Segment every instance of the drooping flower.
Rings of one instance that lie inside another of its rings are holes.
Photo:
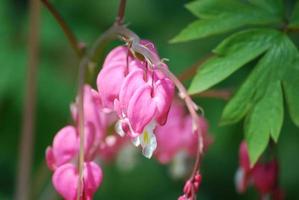
[[[127,47],[117,47],[110,52],[106,58],[102,69],[98,76],[97,83],[98,88],[103,104],[107,109],[116,111],[120,119],[116,126],[117,132],[122,136],[127,135],[132,138],[133,142],[137,146],[141,145],[145,156],[149,158],[151,157],[157,145],[154,130],[157,124],[163,125],[167,120],[168,112],[172,101],[174,90],[174,85],[172,81],[159,71],[155,70],[155,66],[151,66],[146,59],[140,59],[133,55]],[[158,57],[157,52],[154,46],[151,42],[142,39],[141,44],[149,50],[154,56]],[[167,67],[165,63],[163,67]]]
[[[276,187],[277,186],[278,174],[278,164],[276,160],[272,160],[272,161],[265,163],[257,163],[253,171],[252,170],[253,183],[260,194],[264,195],[271,194]]]
[[[251,179],[252,169],[250,166],[250,162],[248,152],[248,148],[246,142],[242,142],[240,145],[239,152],[239,167],[237,171],[235,176],[235,180],[236,188],[239,193],[241,193],[245,192],[249,184],[252,180]]]
[[[97,87],[102,101],[103,107],[109,110],[113,110],[114,100],[118,98],[121,86],[126,76],[132,71],[139,68],[144,68],[138,60],[134,59],[128,47],[124,46],[120,46],[113,49],[107,56],[104,62],[102,69],[98,75],[97,80]]]
[[[79,142],[75,128],[72,126],[66,126],[58,132],[54,138],[52,147],[48,147],[46,151],[46,159],[48,167],[52,170],[54,170],[58,167],[66,163],[71,161],[79,150]]]
[[[98,93],[88,85],[84,85],[84,98],[83,102],[84,116],[84,127],[85,141],[84,148],[85,156],[86,160],[93,160],[98,149],[105,136],[108,122],[108,120],[105,112],[102,111],[102,106],[100,97]],[[71,105],[71,110],[73,119],[77,125],[78,123],[78,103],[76,102]]]
[[[72,126],[66,126],[58,132],[54,139],[52,147],[48,147],[46,151],[46,160],[50,169],[54,171],[52,181],[55,188],[66,200],[75,200],[77,195],[79,174],[77,166],[79,153],[79,147],[80,139],[78,129]],[[92,199],[93,194],[102,182],[102,170],[94,161],[97,154],[100,144],[104,137],[106,124],[105,116],[101,113],[100,100],[96,91],[86,84],[84,87],[84,102],[83,106],[84,114],[84,160],[83,179],[84,177],[83,186],[83,195],[86,200]],[[76,103],[71,106],[72,115],[75,122],[78,120],[78,113]]]
[[[67,163],[58,168],[55,171],[53,175],[52,180],[54,187],[64,199],[69,200],[76,200],[79,180],[79,173],[77,167],[71,163]],[[91,200],[96,190],[102,182],[102,176],[103,176],[101,168],[97,164],[93,162],[85,162],[83,170],[83,186],[82,199],[87,200]]]
[[[158,126],[156,129],[157,142],[159,145],[155,155],[160,162],[164,164],[168,163],[174,159],[176,155],[180,154],[184,151],[186,156],[193,157],[196,153],[198,145],[198,134],[193,133],[192,126],[192,118],[185,110],[184,106],[177,101],[174,101],[169,112],[169,119],[164,126]],[[203,137],[204,141],[205,150],[211,141],[211,140],[207,132],[208,126],[206,120],[202,117],[199,118],[199,123]]]
[[[275,159],[265,162],[264,160],[263,162],[259,160],[254,166],[250,166],[250,162],[249,157],[247,144],[243,141],[240,145],[239,156],[239,168],[236,174],[236,188],[239,193],[244,193],[250,185],[254,186],[257,190],[262,200],[263,199],[269,199],[282,200],[284,199],[282,190],[279,188],[278,181],[278,173],[279,173],[277,160]]]

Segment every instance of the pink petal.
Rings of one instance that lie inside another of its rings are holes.
[[[56,190],[64,199],[69,200],[75,200],[77,195],[78,179],[78,173],[76,167],[72,164],[68,163],[68,164],[63,165],[58,168],[57,169],[54,173],[52,179],[53,185]]]
[[[172,102],[174,91],[174,86],[171,80],[167,79],[162,79],[158,81],[157,81],[155,86],[154,87],[154,101],[156,102],[157,108],[157,122],[162,125],[166,123],[169,110]]]
[[[53,151],[51,147],[47,147],[46,152],[46,161],[48,168],[54,171],[56,168],[56,163],[55,158],[53,154]]]
[[[113,104],[114,100],[118,98],[118,95],[123,81],[124,81],[126,69],[122,63],[112,63],[116,65],[109,64],[111,65],[102,69],[97,78],[97,87],[100,94],[102,100],[103,106],[108,108],[113,109]]]
[[[48,153],[49,163],[51,163],[50,159],[51,160],[55,160],[55,164],[53,163],[52,162],[51,166],[55,166],[57,167],[73,159],[75,155],[78,151],[78,147],[79,145],[76,131],[74,127],[72,126],[66,126],[58,132],[54,138],[53,142],[53,146],[51,150],[48,150]]]
[[[106,68],[111,62],[112,61],[126,61],[129,49],[127,47],[123,46],[119,46],[111,50],[107,56],[106,56],[103,66],[103,68]]]
[[[239,162],[240,166],[244,169],[246,173],[249,172],[251,168],[250,165],[248,150],[248,149],[247,145],[245,141],[244,141],[240,144],[239,151]]]
[[[102,182],[103,176],[103,174],[101,168],[94,162],[86,162],[84,165],[84,192],[86,199],[87,200],[91,200],[94,194]]]
[[[145,73],[143,70],[139,69],[130,73],[125,79],[125,80],[122,85],[119,95],[119,104],[117,109],[123,111],[125,111],[128,106],[129,102],[131,98],[138,88],[147,83],[144,81]],[[118,113],[121,113],[119,110]]]
[[[96,130],[94,124],[90,122],[87,122],[85,125],[85,129],[84,136],[85,134],[84,141],[84,150],[85,160],[89,161],[94,159],[95,153],[97,148],[98,148],[100,140],[97,136]]]
[[[75,200],[77,196],[78,182],[79,176],[77,168],[74,164],[69,163],[59,167],[54,173],[52,179],[53,185],[56,190],[64,199],[69,200]],[[92,162],[84,162],[83,177],[83,200],[91,200],[94,194],[100,185],[102,181],[103,174],[101,169],[96,163]]]
[[[255,167],[252,172],[253,180],[255,186],[261,194],[271,193],[277,183],[278,169],[278,165],[276,161],[274,160],[268,163],[257,163]]]
[[[137,90],[136,90],[129,103],[128,108],[127,114],[133,130],[137,133],[140,134],[142,133],[146,125],[147,125],[151,122],[155,115],[156,111],[156,107],[155,103],[152,98],[151,94],[152,92],[152,88],[148,85],[143,85]]]

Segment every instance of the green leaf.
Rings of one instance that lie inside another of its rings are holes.
[[[283,118],[283,103],[282,92],[280,82],[276,81],[278,82],[271,83],[266,92],[264,96],[254,107],[246,119],[245,130],[245,134],[246,140],[248,144],[249,154],[251,165],[254,165],[260,156],[266,148],[269,141],[270,135],[277,141],[282,124]]]
[[[237,0],[199,0],[186,4],[185,6],[191,13],[200,18],[208,19],[209,18],[216,18],[220,16],[224,17],[227,16],[232,16],[243,15],[245,11],[246,12],[252,12],[251,7],[247,4]]]
[[[292,16],[291,15],[291,19],[289,25],[290,28],[299,28],[299,3],[298,1],[295,5]]]
[[[185,29],[184,29],[174,38],[169,42],[173,43],[187,41],[205,37],[219,34],[224,33],[237,27],[242,26],[242,21],[235,20],[234,18],[227,19],[222,21],[219,17],[219,19],[211,19],[197,20],[188,25]]]
[[[287,103],[289,108],[289,112],[292,119],[295,124],[299,127],[299,59],[297,56],[297,58],[293,64],[293,67],[287,75],[284,82],[283,80],[283,84]]]
[[[227,124],[234,123],[246,116],[245,125],[245,134],[249,147],[250,161],[254,164],[265,149],[268,143],[270,137],[276,142],[278,141],[283,121],[283,98],[281,84],[283,82],[285,94],[293,121],[298,125],[299,113],[299,105],[298,107],[299,97],[298,87],[299,85],[299,57],[298,50],[290,40],[287,35],[281,33],[272,44],[271,48],[267,52],[260,60],[247,79],[242,85],[236,94],[225,107],[221,120],[222,124]]]
[[[251,108],[264,94],[267,89],[268,85],[271,81],[278,81],[282,79],[283,73],[281,68],[284,64],[288,63],[289,58],[292,57],[291,52],[287,51],[287,44],[284,39],[284,35],[278,33],[276,38],[275,43],[271,43],[271,48],[265,55],[258,63],[249,76],[234,96],[228,103],[225,107],[222,116],[221,121],[221,125],[231,124],[240,121],[248,112]]]
[[[257,57],[267,50],[271,45],[273,39],[275,39],[279,32],[269,29],[251,29],[251,30],[240,32],[233,35],[224,40],[214,51],[218,56],[215,57],[207,61],[200,69],[195,76],[188,91],[192,94],[200,92],[205,90],[216,84],[224,79],[230,75],[245,64]]]
[[[283,2],[282,0],[249,0],[252,4],[264,9],[271,13],[272,13],[278,16],[283,16],[283,11],[284,7]]]
[[[200,0],[187,4],[186,7],[195,15],[201,18],[200,20],[197,20],[190,24],[184,29],[175,37],[170,42],[179,42],[202,38],[218,34],[224,33],[231,30],[247,25],[259,25],[270,24],[275,23],[280,21],[279,17],[276,16],[264,10],[250,4],[235,0]]]

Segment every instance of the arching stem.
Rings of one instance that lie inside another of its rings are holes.
[[[77,39],[75,35],[63,18],[60,14],[51,3],[47,0],[41,0],[46,7],[56,20],[62,29],[72,48],[75,52],[79,58],[83,56],[84,52],[84,48],[83,43],[80,43]]]

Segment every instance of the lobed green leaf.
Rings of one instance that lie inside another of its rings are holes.
[[[195,15],[201,19],[197,20],[190,24],[171,40],[172,43],[176,42],[180,42],[192,40],[206,37],[227,32],[247,25],[258,25],[271,24],[276,23],[280,21],[280,17],[272,13],[265,10],[254,5],[236,0],[201,0],[192,2],[186,5],[187,9],[191,11]]]
[[[283,102],[281,86],[279,81],[271,83],[262,99],[257,103],[249,114],[246,119],[245,131],[245,135],[248,146],[250,161],[253,166],[266,148],[268,144],[270,136],[276,140],[278,139],[279,133],[282,125],[283,117]]]
[[[200,92],[205,90],[216,84],[226,78],[245,64],[257,57],[267,50],[271,45],[273,39],[278,35],[277,31],[269,29],[250,29],[250,30],[237,33],[229,37],[222,42],[214,51],[217,56],[208,60],[201,68],[196,74],[188,91],[192,94]]]

